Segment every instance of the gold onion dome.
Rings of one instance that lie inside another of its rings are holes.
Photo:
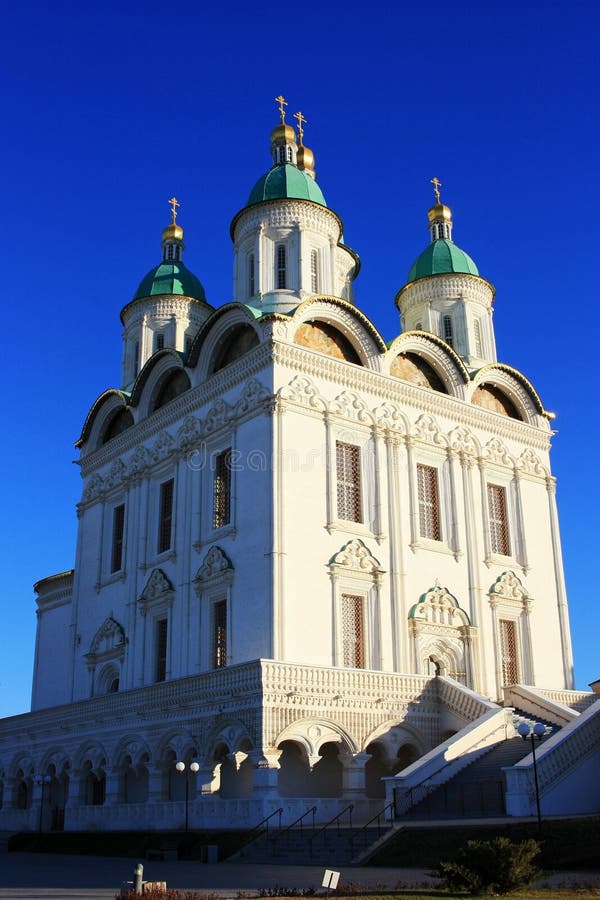
[[[313,171],[315,166],[313,152],[308,147],[301,145],[298,150],[297,155],[297,162],[298,168]]]
[[[275,127],[271,133],[271,141],[272,145],[280,144],[282,142],[291,143],[295,143],[296,139],[296,134],[294,128],[290,125],[282,123]]]
[[[183,228],[179,225],[173,222],[164,229],[162,233],[162,240],[165,241],[178,240],[182,241],[184,233]]]
[[[428,210],[428,219],[430,223],[441,221],[451,221],[452,215],[449,207],[441,203],[437,203]]]

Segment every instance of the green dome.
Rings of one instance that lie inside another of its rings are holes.
[[[145,297],[164,294],[169,295],[182,295],[206,302],[206,297],[204,289],[201,283],[191,271],[180,261],[164,261],[147,273],[140,283],[133,298],[135,300]]]
[[[446,239],[439,239],[432,242],[419,256],[409,271],[407,283],[426,277],[440,274],[461,273],[479,276],[479,272],[475,263],[467,254],[451,241]]]
[[[258,180],[251,192],[248,201],[249,206],[263,201],[288,198],[309,200],[323,206],[327,206],[323,193],[314,179],[292,164],[283,164],[272,168]]]

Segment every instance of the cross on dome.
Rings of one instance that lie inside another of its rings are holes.
[[[278,103],[280,116],[282,125],[285,124],[285,107],[289,104],[281,94],[275,98],[275,102]]]
[[[303,124],[307,124],[307,119],[303,116],[302,112],[298,111],[298,112],[292,115],[297,120],[298,124],[297,128],[299,143],[301,146],[303,143]]]
[[[168,202],[171,206],[172,222],[173,226],[176,222],[177,212],[177,208],[181,205],[179,201],[173,196]]]
[[[434,185],[434,192],[436,200],[436,204],[441,204],[440,196],[440,192],[439,188],[443,185],[436,176],[429,181]]]

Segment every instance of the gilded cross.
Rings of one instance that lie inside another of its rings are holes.
[[[279,106],[279,111],[281,119],[281,124],[285,124],[285,108],[288,104],[282,95],[280,95],[274,100]]]
[[[297,128],[298,132],[299,142],[301,146],[303,143],[303,126],[307,121],[301,112],[299,111],[292,116],[297,120],[298,124]]]
[[[440,193],[439,188],[443,185],[436,176],[429,181],[434,185],[434,192],[437,204],[439,205],[441,201],[440,200]]]
[[[179,201],[174,197],[173,197],[168,201],[171,206],[172,220],[172,224],[175,224],[177,215],[177,209],[180,205]]]

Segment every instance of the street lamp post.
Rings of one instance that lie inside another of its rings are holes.
[[[195,775],[199,770],[199,764],[195,762],[190,763],[188,768],[183,761],[178,761],[175,765],[176,770],[181,774],[185,774],[185,832],[188,833],[189,813],[189,780],[190,774]]]
[[[539,742],[544,735],[546,731],[545,725],[541,723],[535,723],[532,728],[527,722],[523,722],[518,726],[517,730],[522,739],[526,741],[530,738],[531,740],[533,763],[536,803],[538,826],[538,831],[541,832],[542,828],[542,822],[540,805],[540,801],[535,744],[536,738]]]
[[[50,775],[40,775],[35,778],[35,783],[39,786],[41,786],[41,794],[39,814],[39,824],[38,829],[40,835],[42,833],[43,817],[43,812],[44,794],[46,785],[49,785],[52,779]]]

